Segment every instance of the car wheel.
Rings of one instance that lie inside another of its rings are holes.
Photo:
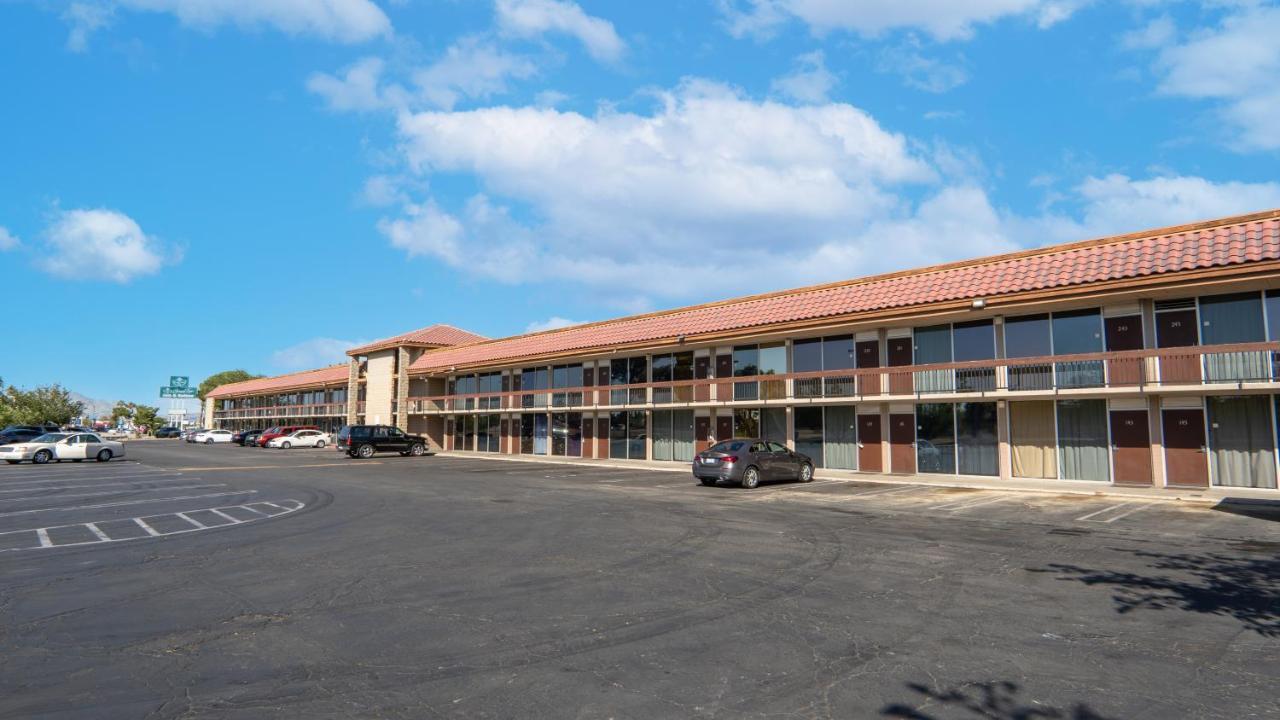
[[[716,479],[712,478],[699,478],[701,484],[705,486],[712,486],[716,485]]]
[[[807,463],[802,463],[798,477],[798,481],[802,483],[807,483],[813,481],[813,468],[811,464]]]
[[[99,462],[107,462],[112,458],[113,454],[110,449],[103,449],[97,454],[96,459]]]
[[[324,440],[320,440],[316,442],[315,447],[318,448],[322,448],[326,447],[326,443]]]
[[[741,487],[748,489],[754,489],[758,487],[760,482],[760,474],[758,469],[753,466],[745,469],[741,482]]]
[[[36,452],[31,461],[36,464],[47,464],[52,458],[52,453],[47,450],[41,450]]]
[[[358,454],[360,458],[367,459],[374,455],[375,450],[373,446],[368,444],[366,444],[359,447]]]
[[[420,443],[414,443],[410,448],[409,452],[410,456],[419,457],[425,454],[425,447]]]
[[[287,441],[285,441],[281,443],[281,448],[286,450],[291,448],[291,443]]]
[[[205,444],[213,444],[214,442],[215,441],[211,438],[207,438],[205,442]]]

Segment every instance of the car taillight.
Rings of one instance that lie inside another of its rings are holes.
[[[727,456],[722,459],[727,464],[731,464],[737,462],[739,458],[736,456]]]

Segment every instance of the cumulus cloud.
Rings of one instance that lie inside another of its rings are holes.
[[[117,0],[118,5],[136,10],[163,12],[175,15],[183,25],[203,29],[212,29],[229,24],[250,28],[271,27],[293,35],[307,35],[347,43],[355,43],[390,34],[391,22],[377,4],[367,0]]]
[[[557,316],[553,316],[545,320],[533,322],[526,326],[525,332],[537,332],[558,329],[581,324],[585,321],[572,320]]]
[[[931,93],[943,93],[968,82],[968,72],[959,65],[945,62],[923,55],[918,42],[913,38],[902,45],[883,49],[876,65],[879,72],[899,75],[905,84],[911,87]]]
[[[331,109],[339,111],[354,111],[361,112],[385,109],[390,105],[390,100],[384,96],[379,86],[385,63],[381,58],[369,57],[360,60],[347,67],[340,77],[321,72],[313,73],[308,79],[306,85],[309,91],[322,97]]]
[[[145,234],[137,223],[125,214],[109,209],[79,209],[61,212],[46,231],[47,249],[38,263],[41,268],[53,275],[70,279],[89,279],[126,283],[138,277],[157,273],[165,263],[178,261],[176,252],[167,250],[160,241]]]
[[[1275,80],[1280,74],[1280,44],[1275,41],[1280,32],[1280,7],[1247,6],[1242,10],[1227,15],[1219,26],[1192,35],[1183,42],[1164,47],[1158,54],[1155,67],[1161,75],[1158,91],[1168,95],[1218,102],[1218,114],[1234,132],[1229,141],[1245,150],[1274,150],[1280,147],[1280,87]]]
[[[1024,18],[1043,28],[1068,19],[1085,0],[967,0],[963,3],[952,0],[861,0],[855,3],[844,0],[720,0],[719,4],[729,31],[736,36],[769,34],[793,17],[807,24],[814,33],[823,34],[833,31],[848,31],[869,37],[878,36],[892,30],[919,30],[938,40],[966,39],[973,35],[975,26],[992,23],[1008,17]]]
[[[273,352],[271,356],[271,363],[282,370],[289,371],[312,369],[337,363],[347,360],[346,351],[351,348],[366,344],[371,341],[365,340],[344,340],[325,337],[316,337]]]
[[[421,97],[431,106],[450,109],[462,98],[481,99],[507,92],[508,80],[527,78],[536,73],[537,67],[528,59],[502,50],[491,43],[477,37],[465,37],[452,45],[438,61],[415,72],[413,78]]]
[[[0,252],[9,251],[15,249],[21,244],[18,237],[10,233],[7,228],[0,226]]]
[[[837,82],[836,76],[827,69],[823,51],[817,50],[796,57],[794,72],[774,80],[771,85],[772,92],[806,103],[824,103]]]
[[[598,60],[610,62],[620,59],[627,46],[617,34],[612,22],[586,14],[578,4],[567,0],[497,0],[496,5],[498,28],[505,34],[524,38],[535,37],[551,32],[569,35],[581,42],[591,56]]]

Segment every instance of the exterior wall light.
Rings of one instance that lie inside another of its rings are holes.
[[[972,309],[976,310],[980,310],[986,308],[986,303],[985,299],[980,298],[978,299],[974,299],[971,304]]]

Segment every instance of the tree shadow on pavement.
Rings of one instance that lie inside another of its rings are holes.
[[[1062,579],[1113,587],[1117,613],[1123,614],[1138,610],[1176,610],[1234,618],[1246,628],[1266,637],[1280,637],[1280,557],[1270,552],[1259,558],[1237,557],[1218,554],[1168,554],[1144,551],[1119,550],[1149,561],[1150,574],[1093,569],[1065,564],[1051,564],[1045,568],[1029,568],[1030,572],[1055,573]]]
[[[1074,704],[1069,707],[1058,707],[1018,697],[1020,690],[1018,684],[1008,681],[967,683],[948,690],[939,691],[917,683],[908,683],[907,687],[922,696],[914,703],[897,703],[888,705],[881,710],[882,716],[907,720],[1112,720],[1083,704]]]

